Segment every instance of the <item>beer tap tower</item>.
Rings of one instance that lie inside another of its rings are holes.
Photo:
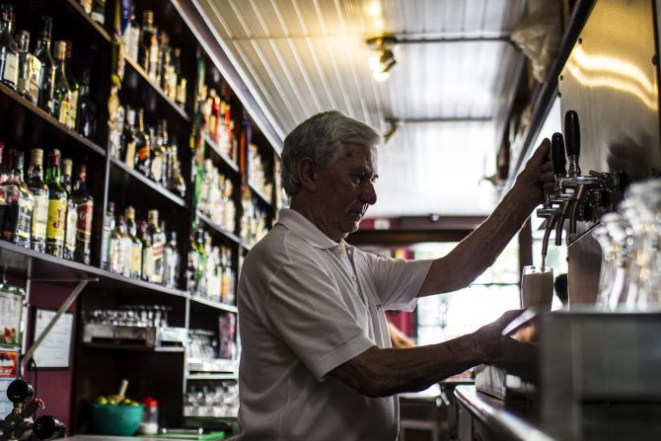
[[[603,214],[616,210],[618,203],[623,199],[623,189],[626,182],[624,174],[618,171],[608,172],[590,171],[588,175],[582,175],[579,163],[581,143],[579,118],[575,111],[570,110],[565,114],[564,123],[565,135],[554,133],[552,137],[551,148],[551,153],[555,183],[555,190],[552,195],[548,195],[543,208],[537,210],[537,216],[546,219],[546,227],[543,244],[542,255],[542,266],[544,266],[551,230],[556,229],[555,245],[559,246],[562,242],[562,233],[566,219],[570,219],[566,241],[568,245],[577,239],[577,223],[581,221],[597,223]],[[569,166],[565,172],[567,161]]]

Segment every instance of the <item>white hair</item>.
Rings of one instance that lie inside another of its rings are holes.
[[[353,144],[370,147],[376,146],[382,142],[382,136],[371,126],[349,117],[338,111],[327,111],[310,117],[291,131],[285,139],[282,154],[282,162],[281,175],[284,188],[289,197],[297,194],[302,186],[297,171],[297,167],[300,160],[306,157],[311,158],[316,164],[325,169],[332,168],[342,152],[343,146],[347,144]]]

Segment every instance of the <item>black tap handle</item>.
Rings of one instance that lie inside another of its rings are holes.
[[[10,401],[14,403],[26,403],[32,400],[34,396],[34,390],[32,386],[25,381],[21,380],[14,380],[7,389],[7,396]]]
[[[578,157],[580,154],[580,128],[578,114],[572,110],[566,112],[564,121],[565,137],[567,156],[574,156]]]
[[[553,133],[551,141],[551,155],[553,170],[554,175],[566,175],[566,159],[564,141],[562,133]]]
[[[33,433],[36,438],[42,440],[48,440],[62,434],[64,430],[64,425],[58,420],[54,417],[45,415],[40,417],[34,422],[33,429]]]

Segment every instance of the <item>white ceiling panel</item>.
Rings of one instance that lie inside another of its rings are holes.
[[[494,172],[484,166],[484,158],[495,155],[497,124],[502,121],[515,86],[512,81],[521,65],[522,55],[503,39],[524,14],[526,0],[193,0],[224,41],[254,91],[261,99],[281,133],[286,134],[306,118],[320,111],[337,109],[386,133],[392,120],[399,120],[397,133],[389,144],[381,148],[380,161],[379,203],[370,211],[375,215],[448,214],[485,214],[488,210],[477,203],[478,186],[481,178]],[[370,36],[392,34],[401,42],[395,49],[396,63],[387,82],[376,82],[367,64],[370,51],[365,41]],[[438,41],[447,38],[470,40],[458,42]]]

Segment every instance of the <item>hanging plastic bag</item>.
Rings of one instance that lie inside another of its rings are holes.
[[[516,44],[531,61],[534,78],[541,83],[545,82],[549,74],[550,68],[557,55],[562,36],[562,29],[561,2],[555,1],[542,1],[537,3],[536,8],[531,7],[531,13],[515,26],[510,39]]]

